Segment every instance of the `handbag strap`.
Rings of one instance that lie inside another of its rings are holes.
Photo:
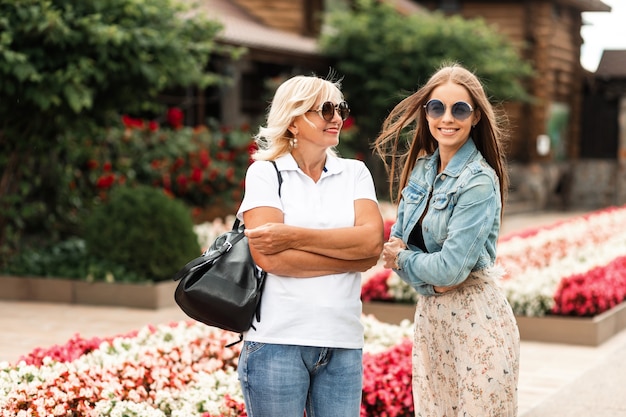
[[[275,160],[271,160],[270,162],[272,163],[276,171],[278,178],[278,193],[279,197],[283,197],[281,195],[281,189],[283,180],[280,171],[279,171],[276,163]]]
[[[271,160],[270,162],[272,163],[276,171],[278,179],[278,193],[279,197],[282,197],[281,194],[282,185],[283,179],[275,161]],[[241,222],[237,217],[234,222],[232,230],[238,230]]]
[[[283,179],[275,161],[271,160],[270,162],[272,163],[276,171],[278,179],[278,193],[280,199],[281,197],[281,191]],[[239,333],[239,339],[226,345],[227,348],[231,347],[243,341],[243,333]],[[260,298],[255,313],[257,321],[260,321],[260,308],[261,300]],[[233,226],[233,230],[239,230],[240,220],[236,219]],[[260,271],[262,275],[261,276],[263,279],[260,290],[262,292],[265,281],[265,271]],[[239,237],[243,237],[242,233]],[[251,323],[251,327],[255,328],[254,327]]]

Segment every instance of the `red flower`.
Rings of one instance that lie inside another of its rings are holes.
[[[395,224],[395,220],[393,219],[386,219],[384,222],[384,240],[385,242],[389,240],[392,226]]]
[[[106,172],[110,172],[112,168],[112,166],[111,162],[108,161],[103,164],[103,171]]]
[[[201,169],[197,167],[194,167],[190,176],[190,179],[192,182],[199,183],[202,181],[203,173]]]
[[[188,184],[188,179],[184,174],[180,174],[177,178],[176,180],[177,184],[183,188]]]
[[[399,344],[392,347],[386,351],[378,354],[363,354],[363,361],[364,374],[363,383],[363,398],[361,406],[361,416],[378,416],[397,417],[412,416],[414,412],[411,388],[412,370],[412,341],[406,337]]]
[[[626,300],[626,255],[615,259],[606,265],[594,268],[586,272],[572,275],[561,280],[554,296],[555,305],[552,309],[552,314],[583,316],[593,316],[604,312]]]
[[[258,150],[258,146],[256,142],[254,141],[252,141],[248,146],[249,164],[250,164],[254,161],[252,157],[253,154]]]
[[[122,117],[122,121],[125,127],[128,128],[136,128],[140,129],[144,127],[144,122],[140,119],[136,119],[131,117],[127,115],[123,115]]]
[[[113,184],[115,180],[115,176],[112,174],[108,174],[110,175],[104,175],[98,178],[97,182],[96,183],[96,187],[100,189],[106,189],[110,188]]]
[[[210,163],[210,157],[209,153],[206,149],[202,149],[199,154],[200,164],[202,168],[206,168]]]
[[[155,132],[159,129],[159,125],[158,122],[154,121],[150,121],[148,124],[148,128],[151,132]]]
[[[172,128],[177,129],[181,128],[183,125],[184,115],[181,109],[176,107],[173,107],[169,109],[168,108],[167,117],[168,122]]]
[[[349,116],[343,123],[343,128],[342,128],[344,131],[349,129],[354,126],[354,118],[351,116]]]
[[[383,270],[372,276],[367,282],[362,285],[361,292],[361,299],[364,301],[387,301],[392,300],[392,296],[389,293],[389,289],[387,285],[387,281],[392,271],[391,269],[383,269]]]
[[[99,165],[98,161],[92,159],[87,162],[87,168],[90,170],[96,169]]]

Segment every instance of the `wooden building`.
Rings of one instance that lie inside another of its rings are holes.
[[[207,118],[218,119],[223,125],[236,126],[260,122],[271,99],[266,93],[274,87],[266,85],[296,74],[309,73],[325,74],[330,65],[319,52],[317,42],[323,0],[193,0],[196,13],[201,13],[209,19],[219,21],[224,27],[216,39],[223,44],[244,48],[245,52],[240,59],[232,60],[215,56],[210,63],[212,70],[227,76],[233,81],[226,86],[209,88],[205,90],[189,89],[183,92],[173,92],[169,104],[181,107],[185,110],[187,124],[191,125],[204,123]],[[162,97],[166,102],[169,97]]]
[[[590,207],[599,207],[626,204],[626,50],[605,50],[595,73],[588,73],[584,84],[582,128],[580,154],[579,158],[572,163],[572,200]]]
[[[581,34],[583,12],[610,12],[611,8],[599,0],[428,0],[420,2],[431,10],[439,10],[451,14],[459,14],[465,18],[482,18],[511,40],[517,47],[522,57],[531,62],[536,75],[528,82],[527,90],[535,99],[529,103],[506,103],[506,111],[511,123],[511,140],[508,152],[512,187],[508,207],[520,206],[522,210],[552,208],[565,208],[592,209],[626,202],[626,163],[617,164],[617,135],[618,106],[615,98],[610,99],[598,78],[584,70],[580,62],[581,47],[584,41]],[[608,134],[600,143],[596,133],[601,131]],[[616,79],[613,73],[610,91],[615,92]],[[595,160],[593,155],[602,157]]]
[[[519,163],[565,161],[578,157],[580,153],[582,100],[585,72],[580,63],[582,12],[609,12],[611,8],[599,0],[389,0],[402,13],[412,13],[426,9],[461,15],[467,19],[481,18],[505,35],[519,48],[520,55],[532,63],[536,75],[528,83],[527,89],[534,98],[533,103],[508,103],[506,109],[511,125],[511,140],[508,153],[511,161]],[[263,80],[284,77],[297,73],[325,73],[330,66],[319,52],[316,40],[320,30],[321,15],[328,5],[328,0],[199,0],[200,8],[208,16],[224,23],[224,32],[219,36],[222,42],[247,48],[248,52],[239,62],[222,62],[220,71],[233,76],[235,83],[229,88],[195,94],[200,103],[197,119],[202,120],[206,112],[220,115],[220,119],[229,124],[245,122],[262,114],[266,103],[259,99],[265,89]]]
[[[582,12],[609,12],[611,8],[599,0],[432,0],[420,2],[430,9],[459,14],[468,19],[481,18],[505,35],[519,48],[520,55],[532,64],[536,74],[526,87],[535,100],[531,103],[508,103],[507,113],[512,123],[512,134],[509,156],[512,161],[521,163],[553,161],[565,161],[579,156],[582,97],[582,88],[585,72],[580,63],[580,53],[583,40],[581,34]]]
[[[190,90],[183,93],[182,105],[188,110],[187,124],[201,123],[209,116],[216,117],[226,125],[240,125],[246,123],[260,122],[271,98],[265,95],[284,79],[297,74],[311,74],[326,75],[332,63],[319,52],[317,40],[321,29],[322,15],[329,3],[336,0],[193,0],[198,12],[223,24],[224,28],[217,39],[224,44],[245,47],[247,52],[236,62],[218,59],[212,64],[218,72],[229,75],[234,81],[227,87],[207,89],[206,91]],[[410,0],[385,0],[392,2],[400,13],[411,13],[425,10],[415,2]],[[173,97],[172,104],[181,105],[180,95]],[[277,84],[267,86],[268,82]]]
[[[522,200],[532,200],[535,208],[546,208],[555,193],[564,205],[571,205],[565,192],[571,189],[572,163],[588,153],[588,144],[583,135],[584,123],[585,83],[589,76],[580,63],[582,39],[583,12],[610,12],[611,8],[600,0],[384,0],[391,2],[402,14],[437,10],[449,14],[458,14],[467,19],[481,18],[511,40],[517,47],[521,56],[530,62],[536,74],[528,81],[527,90],[535,99],[528,103],[506,103],[506,112],[511,124],[511,136],[507,154],[512,167],[511,175],[513,196],[517,190]],[[318,50],[317,39],[321,23],[321,15],[334,0],[198,0],[200,11],[224,24],[224,32],[218,36],[222,43],[246,47],[247,53],[237,63],[225,60],[215,62],[216,69],[231,76],[235,82],[224,88],[188,92],[187,101],[194,110],[193,120],[202,122],[208,114],[219,118],[223,123],[231,125],[260,122],[271,97],[266,97],[268,80],[277,83],[294,74],[309,73],[326,74],[330,65]]]

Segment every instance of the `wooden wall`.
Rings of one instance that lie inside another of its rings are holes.
[[[264,24],[273,28],[301,35],[310,36],[319,34],[321,14],[323,8],[323,0],[233,0],[243,8],[251,15],[255,17]]]

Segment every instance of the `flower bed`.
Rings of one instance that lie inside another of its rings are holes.
[[[37,349],[21,358],[17,364],[0,363],[0,416],[63,416],[70,415],[110,417],[116,416],[159,417],[230,417],[245,416],[243,400],[236,373],[240,344],[230,348],[223,347],[236,337],[231,333],[190,321],[157,326],[146,326],[138,331],[116,337],[84,339],[77,335],[64,345]],[[364,383],[361,416],[377,416],[384,412],[389,416],[410,416],[413,410],[410,385],[411,357],[410,326],[408,322],[398,326],[381,323],[371,316],[362,316],[367,335],[364,359]]]
[[[223,348],[236,337],[231,333],[192,322],[177,322],[167,325],[147,326],[135,332],[115,337],[84,339],[77,335],[64,345],[36,349],[14,364],[0,363],[0,417],[55,416],[78,415],[84,416],[233,417],[245,416],[243,401],[236,373],[240,345]],[[508,272],[502,284],[516,313],[540,320],[559,320],[556,325],[561,330],[575,322],[592,323],[603,320],[613,310],[621,313],[615,326],[626,326],[625,294],[626,238],[622,227],[626,222],[626,207],[606,209],[553,225],[503,237],[499,245],[499,262]],[[363,315],[366,331],[362,417],[375,416],[403,417],[413,415],[411,392],[411,325],[408,319],[397,325],[384,324],[370,315]],[[403,301],[410,311],[416,294],[388,269],[375,272],[363,286],[363,301],[381,299],[387,302]],[[223,224],[206,229],[205,239],[210,242]],[[570,327],[569,333],[578,333]]]
[[[566,343],[597,346],[626,328],[626,230],[626,206],[617,208],[612,207],[545,227],[530,229],[504,236],[499,240],[497,264],[505,268],[506,274],[500,283],[516,315],[521,339],[557,343]],[[364,312],[391,323],[396,323],[413,317],[416,293],[391,270],[383,269],[372,274],[362,287],[362,298],[364,302]]]
[[[625,206],[617,208],[608,208],[542,228],[532,229],[503,237],[498,245],[498,262],[509,273],[501,283],[516,314],[527,316],[543,316],[547,314],[586,317],[598,315],[626,300],[626,210]]]
[[[626,206],[618,208],[608,208],[545,227],[529,229],[502,237],[499,242],[497,264],[503,267],[507,273],[500,283],[516,315],[531,317],[553,316],[594,317],[609,310],[626,300]],[[415,292],[394,273],[390,270],[381,270],[363,284],[362,297],[363,301],[384,301],[414,303]]]

